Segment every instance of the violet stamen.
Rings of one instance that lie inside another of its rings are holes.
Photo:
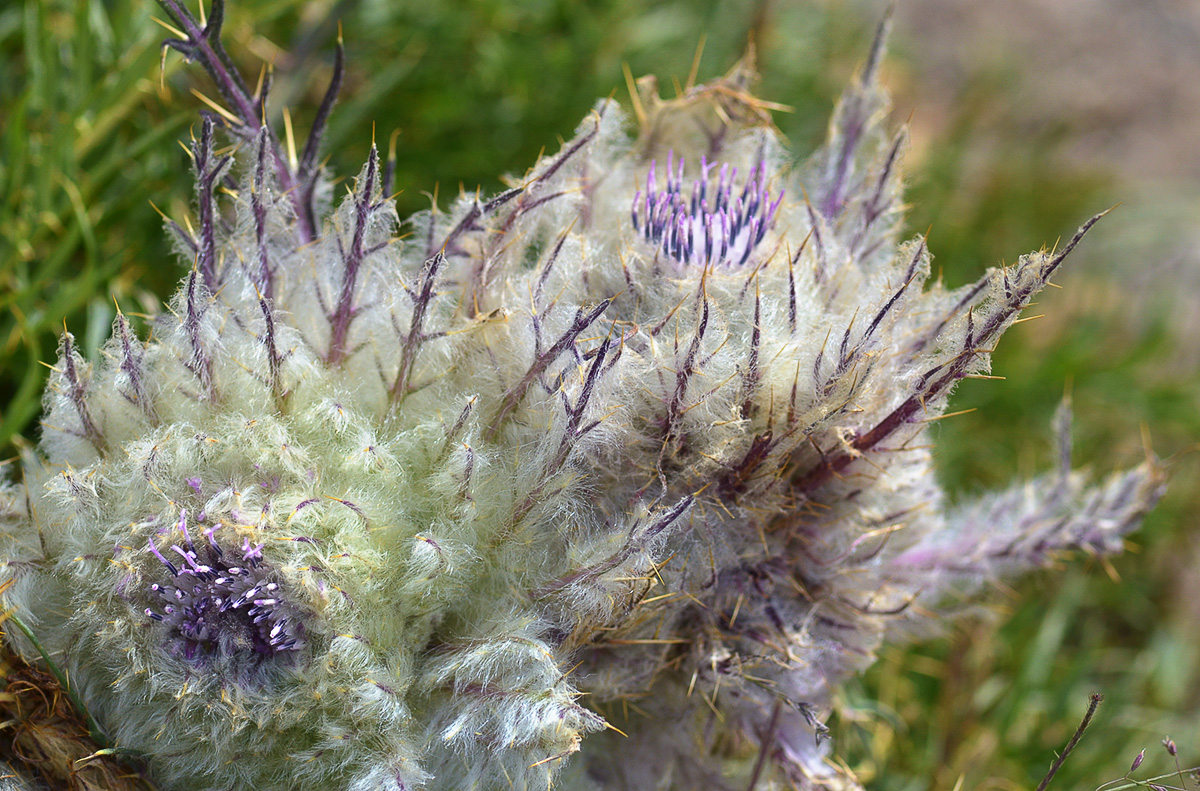
[[[735,266],[746,264],[775,221],[784,195],[782,191],[773,199],[767,187],[764,163],[760,162],[751,168],[738,195],[733,192],[739,170],[723,162],[714,181],[711,198],[709,194],[710,171],[717,165],[701,156],[700,177],[691,183],[690,198],[684,199],[684,158],[675,159],[673,152],[668,152],[666,187],[660,192],[657,181],[657,162],[652,161],[648,170],[645,192],[637,189],[633,199],[630,216],[634,228],[648,241],[656,244],[669,257],[681,263]],[[638,210],[640,204],[644,205],[644,224]]]
[[[181,557],[186,565],[181,569],[166,558],[150,539],[149,550],[171,574],[175,585],[149,584],[148,589],[160,603],[159,608],[147,607],[143,611],[150,619],[168,626],[176,654],[189,661],[201,662],[220,655],[236,659],[241,646],[251,646],[255,663],[286,652],[294,652],[304,646],[302,623],[290,616],[296,610],[282,597],[279,583],[265,577],[272,571],[263,561],[262,543],[252,544],[244,537],[241,549],[246,566],[225,566],[224,554],[211,529],[203,532],[208,543],[202,550],[195,547],[186,529],[186,515],[182,512],[177,526],[183,534],[187,549],[175,544],[169,549]]]

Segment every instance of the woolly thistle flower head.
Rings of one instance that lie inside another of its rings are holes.
[[[1060,470],[958,509],[945,506],[923,434],[958,380],[987,370],[988,350],[1056,271],[1084,231],[1057,253],[1034,253],[957,291],[932,281],[924,239],[901,241],[900,164],[906,137],[884,127],[885,98],[875,80],[883,38],[837,108],[826,146],[801,164],[782,145],[763,103],[751,95],[752,59],[669,102],[641,81],[631,122],[612,101],[599,103],[573,138],[492,199],[471,196],[400,223],[387,197],[391,177],[374,152],[335,209],[317,161],[317,142],[341,77],[336,77],[308,145],[293,165],[219,47],[220,2],[204,27],[172,0],[162,2],[185,37],[167,42],[211,71],[237,124],[206,119],[191,147],[197,176],[195,231],[168,224],[192,270],[145,341],[119,316],[100,360],[85,361],[66,334],[46,395],[41,453],[25,458],[25,481],[2,490],[8,606],[20,611],[114,745],[141,753],[162,789],[579,789],[855,787],[819,738],[835,687],[870,664],[883,640],[930,629],[950,596],[971,593],[990,578],[1038,566],[1065,548],[1111,553],[1160,493],[1161,473],[1152,462],[1092,487],[1070,469],[1066,428]]]

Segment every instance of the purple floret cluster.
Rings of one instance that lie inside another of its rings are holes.
[[[158,605],[145,608],[145,615],[169,628],[177,654],[190,661],[200,662],[213,656],[251,656],[262,659],[298,651],[304,647],[304,629],[296,611],[283,598],[280,585],[263,559],[262,544],[252,544],[244,538],[240,550],[224,551],[214,536],[215,528],[204,529],[206,542],[200,550],[187,530],[185,510],[175,528],[182,533],[184,547],[174,543],[165,554],[150,539],[148,549],[173,576],[170,584],[152,583],[148,589]]]
[[[667,182],[664,190],[658,191],[656,162],[652,161],[648,172],[645,192],[638,190],[635,194],[631,211],[633,226],[646,240],[659,245],[668,256],[681,263],[739,265],[745,264],[772,225],[784,196],[782,191],[772,200],[766,185],[765,167],[761,161],[750,169],[740,194],[734,188],[738,170],[722,163],[715,179],[709,173],[718,165],[701,156],[700,177],[692,181],[690,199],[685,198],[684,183],[685,162],[681,156],[676,164],[672,153],[668,153]]]

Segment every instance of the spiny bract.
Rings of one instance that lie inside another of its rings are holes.
[[[1068,465],[1031,483],[953,511],[945,509],[923,432],[959,379],[987,370],[989,350],[1076,245],[1028,256],[957,291],[929,281],[930,257],[921,238],[901,243],[900,161],[906,138],[885,128],[886,100],[875,79],[884,37],[837,108],[826,147],[795,165],[751,87],[749,57],[723,78],[662,101],[651,79],[639,83],[634,128],[613,101],[600,102],[573,139],[494,199],[462,196],[447,214],[435,210],[399,223],[376,152],[334,210],[315,150],[336,84],[301,159],[290,163],[243,84],[208,47],[219,34],[219,3],[205,29],[170,0],[164,4],[188,38],[167,43],[206,65],[241,124],[228,125],[237,147],[222,152],[210,117],[192,147],[198,179],[196,230],[169,225],[192,269],[146,341],[120,315],[100,361],[85,361],[66,334],[47,394],[41,455],[27,454],[24,483],[2,490],[8,606],[23,614],[115,745],[142,754],[162,789],[585,789],[853,787],[820,738],[833,687],[870,664],[882,640],[928,629],[935,614],[993,576],[1037,566],[1064,548],[1111,553],[1160,492],[1162,474],[1151,462],[1090,489]]]

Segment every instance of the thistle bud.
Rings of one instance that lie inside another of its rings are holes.
[[[1152,461],[1094,485],[1070,468],[949,508],[924,434],[960,380],[988,370],[990,349],[1055,274],[1095,219],[1058,250],[1031,254],[956,291],[934,281],[924,238],[904,240],[901,164],[907,135],[888,129],[878,71],[884,35],[836,110],[828,142],[805,161],[788,148],[748,88],[754,72],[748,58],[720,79],[662,100],[644,82],[637,127],[614,101],[601,101],[559,152],[540,158],[517,187],[487,200],[473,195],[399,223],[375,149],[336,208],[316,149],[341,78],[342,58],[303,157],[287,156],[220,44],[220,2],[203,25],[174,0],[160,0],[182,37],[166,43],[220,78],[234,147],[224,148],[215,122],[201,124],[191,148],[198,179],[196,221],[169,224],[191,269],[144,341],[119,317],[101,358],[88,364],[67,334],[47,394],[40,453],[25,460],[25,485],[0,487],[6,606],[24,613],[113,743],[141,755],[163,791],[290,787],[295,791],[751,787],[769,773],[777,787],[857,788],[821,738],[839,686],[869,666],[886,640],[951,615],[996,578],[1042,567],[1065,551],[1114,552],[1162,492],[1162,470]],[[28,658],[40,654],[19,636],[12,644]]]

